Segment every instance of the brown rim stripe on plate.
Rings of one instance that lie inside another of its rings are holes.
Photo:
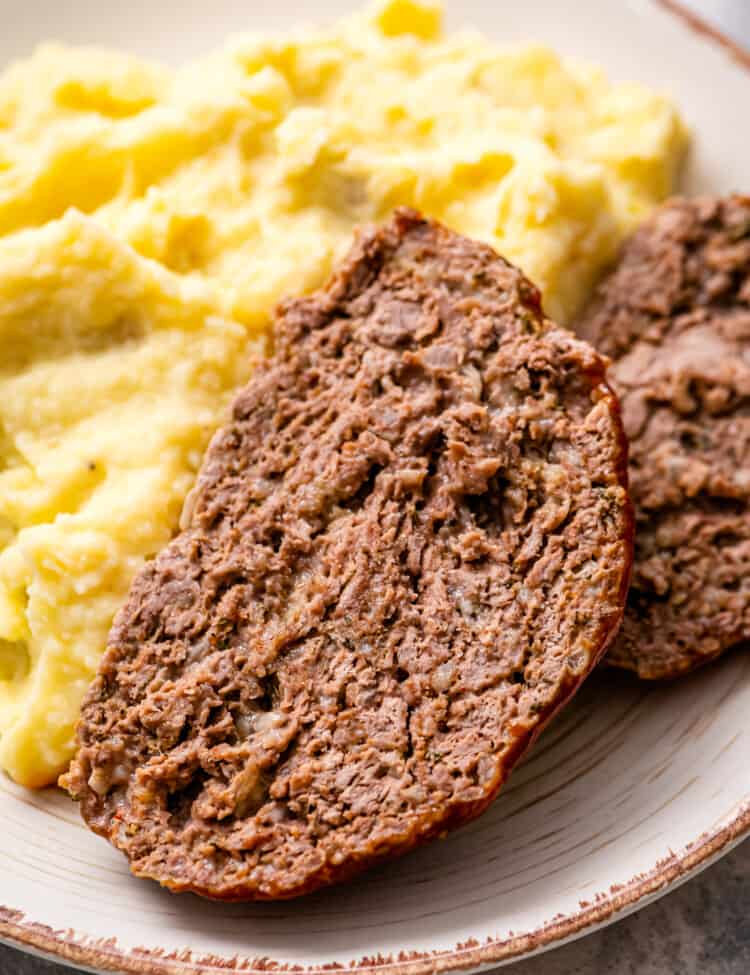
[[[750,69],[750,52],[745,47],[735,40],[678,0],[656,0],[656,2],[669,12],[682,19],[685,25],[694,32],[722,47],[744,68]]]
[[[138,948],[127,950],[119,947],[115,939],[89,939],[77,936],[73,931],[55,930],[45,925],[26,921],[21,912],[0,906],[0,937],[21,947],[29,947],[52,957],[105,970],[138,975],[214,975],[234,972],[256,975],[295,973],[302,975],[334,972],[338,975],[377,973],[392,975],[435,975],[442,972],[459,971],[497,963],[534,952],[603,924],[615,914],[629,913],[644,899],[669,886],[689,879],[690,875],[736,845],[750,830],[750,806],[744,804],[732,822],[713,833],[706,833],[681,856],[673,855],[657,863],[652,870],[596,896],[594,902],[581,902],[581,911],[554,921],[535,932],[498,940],[489,939],[483,944],[473,940],[443,951],[403,952],[396,956],[365,957],[350,966],[331,963],[307,967],[295,964],[285,964],[266,957],[252,959],[194,955],[191,951]]]

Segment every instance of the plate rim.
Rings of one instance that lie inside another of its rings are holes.
[[[750,836],[750,803],[749,799],[740,804],[733,818],[688,845],[681,854],[671,853],[646,873],[638,874],[628,882],[596,895],[593,902],[581,902],[580,910],[555,920],[532,932],[496,939],[490,938],[483,944],[474,939],[450,949],[401,953],[397,956],[366,956],[346,966],[326,962],[309,966],[280,962],[266,956],[253,959],[239,956],[195,955],[190,949],[120,948],[115,938],[95,939],[27,920],[23,912],[0,906],[0,940],[22,951],[29,949],[56,961],[85,966],[90,970],[138,975],[216,975],[233,971],[251,975],[316,975],[335,971],[336,975],[433,975],[450,972],[469,972],[493,967],[542,952],[582,936],[622,918],[667,893],[710,865]]]
[[[217,975],[233,971],[249,975],[317,975],[335,971],[335,975],[436,975],[440,973],[485,970],[540,953],[583,936],[624,917],[677,888],[750,837],[750,798],[740,803],[730,818],[686,846],[681,854],[672,853],[656,863],[652,869],[596,895],[593,902],[580,902],[580,910],[557,918],[531,932],[500,938],[488,938],[483,944],[473,939],[451,949],[403,952],[396,956],[366,956],[347,966],[330,963],[302,966],[265,957],[194,955],[190,949],[122,948],[115,938],[93,938],[28,920],[23,912],[0,904],[0,942],[20,951],[70,966],[84,966],[85,971],[105,973],[119,972],[125,975]],[[750,74],[750,51],[678,0],[651,0],[652,6],[668,13],[703,41],[722,48],[733,61]]]

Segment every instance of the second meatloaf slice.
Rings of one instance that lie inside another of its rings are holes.
[[[616,402],[604,382],[603,362],[589,347],[543,318],[536,289],[492,250],[403,210],[387,226],[362,233],[345,263],[320,293],[283,305],[276,321],[275,352],[235,401],[230,423],[214,437],[184,516],[184,531],[137,577],[82,710],[77,756],[66,781],[90,826],[127,854],[134,872],[170,887],[225,899],[290,897],[345,878],[372,863],[407,850],[483,812],[546,721],[568,700],[600,657],[621,618],[632,552],[632,524],[625,488],[625,448]]]
[[[618,264],[603,282],[580,324],[581,333],[614,360],[609,374],[621,399],[630,448],[630,484],[637,524],[633,580],[621,630],[607,657],[607,663],[636,671],[644,679],[674,678],[701,666],[750,637],[750,197],[737,195],[724,198],[675,198],[662,205],[625,244]]]

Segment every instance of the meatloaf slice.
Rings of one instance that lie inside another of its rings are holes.
[[[630,482],[637,520],[634,575],[623,626],[607,658],[609,663],[634,670],[644,678],[674,677],[704,663],[750,635],[750,197],[733,196],[726,199],[674,199],[662,207],[627,243],[618,266],[604,282],[580,325],[580,332],[615,360],[610,375],[622,402],[626,431],[630,439]]]
[[[285,899],[346,878],[370,864],[400,854],[482,813],[547,720],[571,697],[599,658],[621,618],[632,555],[632,520],[625,488],[625,445],[616,400],[604,382],[604,363],[591,348],[543,318],[537,289],[493,251],[403,209],[386,226],[364,232],[323,291],[282,305],[275,323],[275,350],[233,404],[231,420],[213,439],[185,512],[183,532],[138,576],[111,632],[108,648],[82,709],[76,757],[65,782],[90,826],[125,853],[137,875],[218,899]]]

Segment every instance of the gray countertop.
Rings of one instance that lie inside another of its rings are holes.
[[[589,936],[538,957],[512,965],[505,970],[514,975],[750,975],[750,842],[746,842],[698,877],[659,901],[618,923]],[[750,0],[682,0],[683,6],[690,7],[750,48]],[[25,955],[0,945],[0,975],[66,975],[72,969]]]

